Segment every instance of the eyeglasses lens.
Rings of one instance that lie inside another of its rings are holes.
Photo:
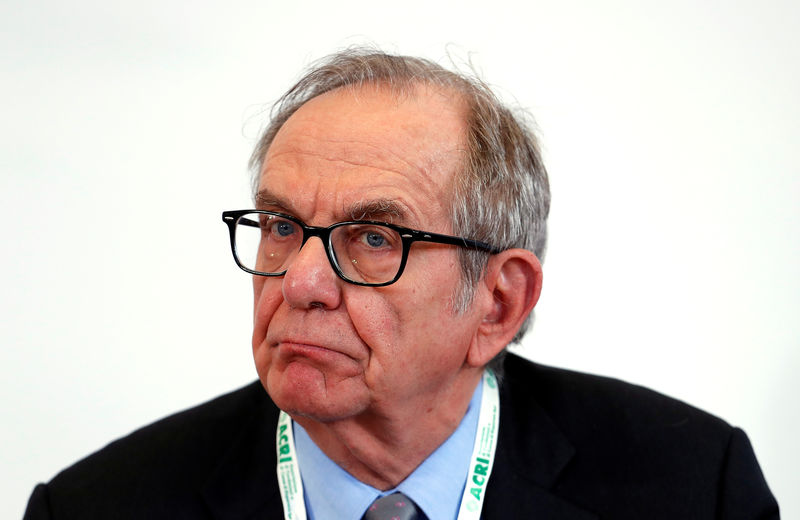
[[[339,271],[344,278],[358,283],[379,284],[393,280],[399,271],[403,255],[403,243],[399,233],[389,227],[373,224],[358,223],[332,226],[329,240],[333,255]],[[265,274],[281,274],[289,268],[303,244],[303,229],[300,224],[279,215],[259,213],[249,213],[238,218],[235,234],[235,247],[238,260],[245,268]]]

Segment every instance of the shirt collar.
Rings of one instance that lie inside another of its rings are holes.
[[[456,519],[469,468],[469,462],[475,438],[482,394],[482,384],[477,384],[466,413],[456,430],[395,489],[383,492],[356,479],[331,460],[316,446],[302,426],[293,422],[298,462],[305,493],[305,501],[309,520],[333,518],[348,520],[360,520],[364,512],[376,498],[400,491],[413,500],[430,519]]]

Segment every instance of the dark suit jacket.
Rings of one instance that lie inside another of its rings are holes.
[[[778,507],[765,482],[746,435],[715,417],[646,389],[609,379],[540,366],[509,354],[501,390],[501,421],[495,465],[486,492],[483,519],[587,520],[592,519],[778,519]],[[257,382],[200,406],[161,420],[113,443],[57,475],[50,483],[36,486],[24,519],[189,519],[283,519],[276,475],[275,435],[278,410]]]

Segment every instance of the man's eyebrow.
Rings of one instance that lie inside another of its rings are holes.
[[[262,189],[256,194],[254,199],[256,207],[256,209],[261,209],[268,208],[274,210],[278,210],[285,213],[291,213],[291,204],[286,200],[273,194],[268,189]]]
[[[401,223],[405,221],[407,217],[407,212],[404,206],[396,200],[392,199],[372,199],[355,202],[345,209],[345,215],[352,220],[379,220],[391,223]]]
[[[342,217],[348,220],[377,220],[392,223],[405,223],[408,217],[408,212],[405,205],[394,199],[386,198],[378,198],[358,201],[343,208]],[[265,188],[259,191],[254,198],[256,209],[266,209],[294,215],[295,213],[292,203],[287,199],[276,195]]]

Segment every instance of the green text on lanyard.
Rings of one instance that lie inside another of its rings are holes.
[[[487,483],[492,469],[497,440],[499,421],[499,396],[496,379],[490,370],[485,370],[482,380],[483,386],[478,425],[467,480],[458,515],[459,520],[478,519],[481,511]],[[291,419],[285,412],[281,412],[278,423],[277,436],[277,476],[286,520],[306,520],[306,513],[303,490],[294,442]]]

